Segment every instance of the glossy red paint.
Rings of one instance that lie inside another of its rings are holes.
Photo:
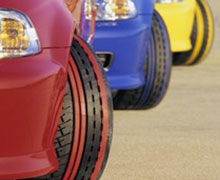
[[[4,60],[0,61],[0,108],[1,118],[0,135],[1,139],[0,158],[0,179],[15,178],[26,178],[51,172],[58,168],[58,163],[56,158],[56,154],[54,150],[54,137],[56,133],[56,129],[55,125],[57,120],[57,105],[62,104],[62,99],[65,87],[66,79],[66,72],[65,68],[68,57],[69,53],[69,49],[63,49],[49,49],[43,50],[41,54],[35,56],[13,60]]]
[[[59,122],[67,75],[68,60],[71,42],[74,29],[79,22],[78,16],[77,16],[81,1],[75,0],[77,4],[72,10],[72,15],[67,9],[65,2],[61,0],[9,0],[11,1],[0,0],[0,7],[14,9],[20,11],[25,14],[30,18],[34,25],[38,34],[42,48],[42,52],[34,56],[27,57],[16,59],[0,60],[0,110],[1,118],[0,135],[1,139],[0,158],[0,179],[22,179],[44,175],[52,172],[58,168],[58,163],[54,147],[54,140]]]

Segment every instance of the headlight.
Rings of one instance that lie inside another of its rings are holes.
[[[97,9],[97,13],[96,20],[99,21],[111,21],[123,19],[127,19],[135,17],[137,14],[136,8],[134,2],[131,0],[96,0]],[[85,6],[85,10],[86,18],[90,20],[91,18],[91,13],[92,9],[91,2],[93,0],[86,0]]]
[[[32,55],[37,53],[41,51],[40,44],[37,34],[33,25],[29,19],[23,14],[21,12],[10,9],[0,9],[0,59],[11,58],[17,58],[19,57]]]
[[[156,0],[156,3],[172,3],[181,2],[183,0]]]

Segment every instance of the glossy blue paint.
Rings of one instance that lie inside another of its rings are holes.
[[[154,10],[154,0],[133,0],[133,1],[135,4],[138,14],[152,14]]]
[[[111,21],[97,21],[96,26],[95,39],[93,45],[95,51],[100,52],[111,52],[114,54],[113,58],[113,62],[111,66],[107,72],[107,77],[109,81],[110,87],[113,89],[131,89],[139,87],[145,84],[145,79],[144,70],[143,66],[147,58],[147,47],[149,40],[151,32],[152,18],[154,7],[154,0],[134,0],[137,10],[137,16],[133,18],[125,20]]]

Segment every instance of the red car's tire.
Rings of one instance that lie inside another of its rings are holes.
[[[95,180],[99,179],[103,171],[107,161],[112,138],[113,122],[112,117],[113,111],[111,95],[108,86],[107,81],[103,72],[100,68],[100,66],[96,59],[96,57],[88,45],[83,40],[78,37],[74,37],[72,45],[68,71],[69,75],[66,87],[66,93],[64,99],[64,104],[60,123],[55,142],[55,145],[60,166],[58,170],[52,174],[34,179],[53,180]]]

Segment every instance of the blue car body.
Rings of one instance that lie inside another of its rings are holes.
[[[108,21],[97,21],[96,24],[95,39],[94,37],[93,47],[98,54],[109,54],[111,57],[111,61],[106,69],[107,77],[111,88],[119,90],[126,89],[133,89],[144,85],[145,79],[144,70],[143,66],[147,58],[147,49],[148,43],[151,33],[153,10],[154,12],[154,0],[133,0],[136,6],[137,11],[137,15],[133,18],[124,20]]]

